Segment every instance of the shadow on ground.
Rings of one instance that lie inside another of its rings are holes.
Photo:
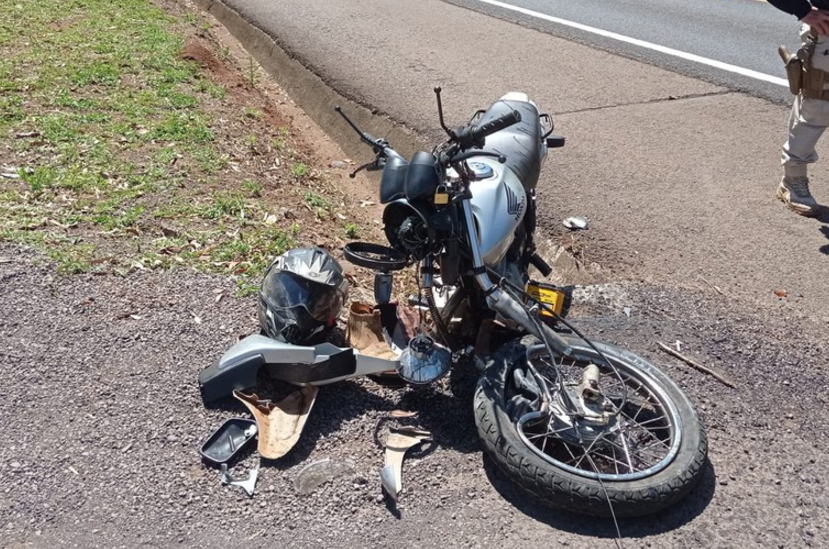
[[[825,207],[822,207],[818,215],[815,219],[823,224],[819,229],[823,236],[829,240],[829,208]],[[820,252],[826,255],[829,255],[829,242],[819,248]]]
[[[617,538],[617,533],[613,520],[609,518],[590,517],[544,507],[523,493],[506,477],[489,457],[484,456],[484,467],[489,480],[498,493],[518,510],[531,518],[557,529],[580,535],[607,538]],[[707,459],[700,482],[684,500],[660,513],[638,518],[619,519],[618,523],[622,538],[639,538],[657,535],[668,531],[675,530],[699,516],[711,502],[715,491],[716,479],[712,464]]]

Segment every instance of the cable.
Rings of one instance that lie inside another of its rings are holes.
[[[569,329],[592,349],[616,376],[624,390],[621,403],[617,408],[615,414],[618,416],[627,403],[628,397],[628,388],[618,369],[607,358],[588,338],[556,312],[548,305],[542,302],[514,284],[504,277],[499,274],[489,267],[486,267],[488,272],[498,280],[498,285],[508,291],[516,292],[522,295],[518,296],[513,295],[513,297],[522,297],[536,303],[542,308],[551,314],[556,321],[561,323]],[[551,354],[551,359],[553,354],[546,341],[543,341],[548,350]],[[531,315],[529,315],[538,326],[540,322]]]
[[[619,526],[610,496],[593,459],[585,451],[585,456],[588,460],[596,472],[598,481],[603,491],[608,504],[616,532],[615,542],[617,549],[623,549],[622,542],[622,538]]]

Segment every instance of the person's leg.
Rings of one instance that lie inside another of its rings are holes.
[[[777,195],[789,208],[802,215],[816,215],[818,206],[809,189],[808,166],[818,161],[817,144],[829,124],[829,101],[818,99],[804,99],[802,93],[795,98],[789,119],[787,139],[783,146],[782,155],[782,163],[784,170],[784,176],[777,190]],[[825,37],[816,44],[815,51],[811,61],[813,68],[829,72],[829,43]],[[804,42],[807,38],[808,29],[801,31],[801,36]]]
[[[777,197],[796,213],[807,216],[811,216],[817,214],[818,206],[809,189],[808,166],[818,160],[816,145],[829,123],[829,101],[814,99],[805,99],[799,94],[793,105],[790,117],[788,138],[783,147],[782,163],[784,168],[784,175],[777,189]]]
[[[783,147],[782,163],[785,175],[791,177],[805,177],[808,173],[808,165],[816,162],[819,158],[815,148],[829,123],[829,101],[814,99],[805,99],[799,94],[795,99],[790,115],[788,129],[788,138]]]

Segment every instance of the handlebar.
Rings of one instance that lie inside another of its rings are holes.
[[[441,123],[450,135],[450,139],[447,143],[448,147],[441,152],[439,161],[441,165],[445,166],[454,161],[465,160],[467,156],[474,156],[482,154],[495,157],[503,164],[506,160],[502,154],[483,151],[477,151],[473,154],[464,154],[470,149],[482,149],[485,145],[486,137],[521,121],[521,114],[516,110],[481,125],[474,125],[469,123],[452,131],[443,125],[441,109]],[[357,132],[363,142],[372,148],[376,156],[374,160],[356,169],[349,175],[353,178],[362,169],[380,169],[384,164],[384,160],[392,154],[398,155],[384,138],[377,138],[359,129],[342,110],[338,105],[334,109],[343,117],[349,126]],[[439,89],[436,90],[440,107]]]
[[[454,138],[461,150],[469,149],[473,147],[482,148],[485,144],[486,137],[521,121],[521,114],[516,110],[515,110],[491,121],[479,126],[469,125],[460,128],[454,132]]]

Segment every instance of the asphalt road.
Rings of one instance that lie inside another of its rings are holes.
[[[512,0],[505,2],[486,0],[451,0],[454,4],[509,20],[514,20],[549,33],[716,83],[738,88],[775,101],[789,102],[791,98],[779,81],[785,78],[785,72],[776,51],[778,44],[785,44],[793,49],[798,46],[797,29],[799,25],[795,19],[761,0],[630,0],[622,2],[547,0]],[[760,75],[745,77],[739,70],[755,71]],[[762,76],[776,78],[778,83],[768,83]],[[705,61],[690,61],[689,56],[701,56]],[[608,38],[607,33],[618,34],[620,38]],[[727,68],[717,67],[718,62],[732,66]],[[665,54],[663,48],[677,51]]]
[[[426,145],[440,138],[432,86],[442,84],[447,120],[457,123],[509,90],[525,91],[556,119],[556,130],[568,138],[568,146],[552,155],[539,183],[541,238],[561,235],[561,218],[577,214],[589,217],[592,228],[579,238],[587,260],[598,263],[606,276],[690,288],[708,287],[702,280],[762,307],[787,310],[823,323],[829,318],[829,290],[826,285],[827,215],[814,220],[796,217],[773,198],[780,175],[780,146],[785,138],[789,107],[742,92],[591,47],[437,0],[425,0],[398,5],[393,14],[380,0],[351,0],[333,4],[319,0],[285,0],[276,4],[263,0],[226,0],[229,5],[337,93],[375,111],[374,119],[410,128]],[[305,87],[292,89],[297,101],[344,143],[355,137],[344,125],[326,126],[333,104],[312,104],[318,90]],[[819,164],[813,171],[817,200],[829,200],[826,166]],[[770,16],[776,12],[771,6],[747,4],[745,8],[764,9]],[[782,301],[773,292],[783,288],[790,297]],[[266,58],[272,47],[261,50]]]

